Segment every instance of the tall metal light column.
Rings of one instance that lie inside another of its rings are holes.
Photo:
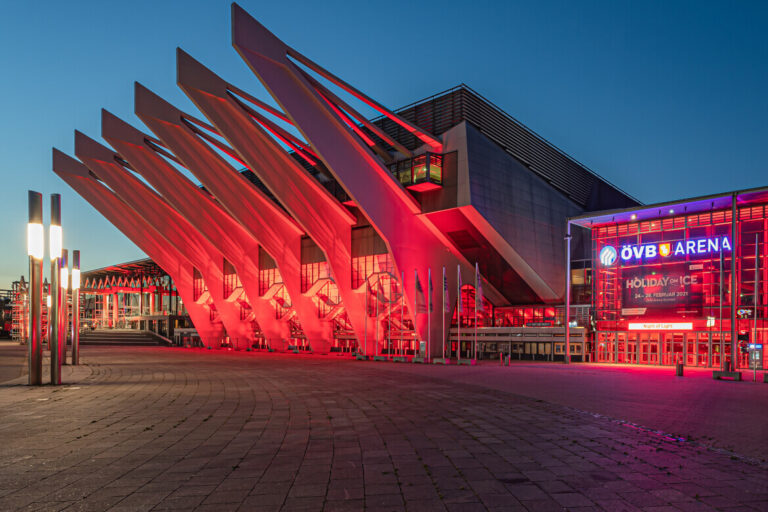
[[[731,333],[731,371],[737,371],[738,363],[737,356],[738,336],[736,311],[739,304],[739,299],[737,275],[737,252],[741,243],[738,228],[738,224],[737,193],[732,194],[732,210],[731,233],[732,242],[731,257],[731,274],[730,305]]]
[[[79,334],[80,312],[80,250],[73,250],[72,267],[72,346],[71,365],[79,365]]]
[[[68,253],[68,249],[63,249],[60,266],[60,285],[61,299],[59,317],[60,321],[59,328],[59,342],[60,360],[62,365],[67,365],[67,349],[68,337],[69,315],[68,300],[69,278]]]
[[[565,355],[564,360],[565,364],[571,363],[570,338],[570,314],[571,292],[571,242],[572,238],[571,231],[571,220],[567,221],[565,241],[566,241],[566,261],[565,300],[564,323]],[[584,359],[584,352],[582,348],[582,362]]]
[[[52,297],[48,321],[50,326],[49,345],[51,364],[51,384],[56,385],[61,384],[61,367],[59,343],[59,336],[61,295],[59,281],[59,268],[62,249],[61,206],[61,194],[51,194],[51,215],[49,231],[49,240],[51,267],[51,275],[50,292]]]
[[[29,213],[27,230],[29,265],[29,297],[30,311],[29,315],[28,354],[29,375],[28,380],[29,385],[42,385],[42,342],[41,321],[43,277],[44,238],[42,194],[32,191],[28,191],[28,207]]]

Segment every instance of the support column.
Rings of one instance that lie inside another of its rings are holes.
[[[178,79],[180,87],[184,90],[237,153],[239,158],[252,170],[323,252],[360,346],[366,337],[374,339],[373,321],[369,326],[369,333],[365,329],[365,289],[353,290],[351,276],[351,229],[357,219],[292,157],[287,153],[268,135],[253,123],[248,114],[235,104],[226,92],[227,84],[180,51],[178,57]],[[141,115],[141,105],[137,105],[137,114]]]
[[[136,90],[136,113],[164,143],[247,231],[244,237],[253,238],[275,260],[284,284],[305,335],[315,351],[329,352],[332,335],[332,322],[322,322],[312,298],[302,293],[300,280],[301,264],[300,258],[302,229],[278,205],[259,189],[244,181],[243,176],[197,136],[195,132],[184,122],[185,114],[137,83]],[[125,151],[130,151],[148,137],[136,132],[127,134],[129,127],[115,126],[119,120],[109,119],[104,115],[102,124],[105,137],[112,142],[107,134],[113,134],[119,130],[127,137],[134,137],[136,141]],[[227,229],[228,234],[233,238],[238,231]],[[188,182],[185,178],[179,175],[177,181]],[[238,236],[236,242],[249,244]],[[199,188],[195,187],[194,193],[200,194]],[[154,166],[161,166],[162,162],[157,161]]]
[[[112,308],[112,327],[113,329],[118,327],[119,311],[119,292],[113,293]]]
[[[184,218],[187,222],[221,252],[228,261],[234,265],[260,328],[272,347],[285,347],[290,336],[290,327],[285,319],[277,318],[274,306],[259,293],[258,241],[252,236],[208,195],[165,161],[146,141],[150,136],[142,133],[113,115],[105,111],[102,116],[102,136],[125,158],[130,161],[134,170],[142,175]],[[228,186],[243,187],[242,176]]]
[[[108,188],[94,179],[83,164],[59,151],[54,149],[53,156],[53,170],[58,175],[115,226],[119,230],[130,239],[172,277],[186,306],[191,319],[204,344],[212,346],[223,336],[224,332],[221,322],[211,322],[209,308],[203,304],[197,304],[193,299],[193,290],[192,263],[180,252],[167,243],[154,227],[140,217]],[[108,314],[105,306],[104,313]]]
[[[134,176],[117,165],[114,152],[78,132],[76,136],[75,151],[93,173],[110,186],[113,191],[139,215],[156,227],[157,231],[178,250],[182,251],[201,273],[211,297],[230,337],[234,339],[242,338],[253,339],[253,333],[250,323],[241,321],[237,304],[226,301],[223,295],[223,257],[219,251],[155,192]]]
[[[442,151],[442,143],[384,108],[310,61],[280,40],[238,6],[233,4],[233,44],[242,57],[314,150],[325,166],[346,191],[385,242],[395,265],[395,275],[405,273],[404,288],[409,310],[415,313],[414,270],[426,277],[429,268],[461,266],[467,276],[471,276],[474,269],[453,244],[421,211],[421,206],[393,177],[382,161],[354,130],[354,124],[344,120],[339,104],[322,91],[318,83],[296,64],[295,59],[303,63],[386,115],[424,141],[427,150]],[[239,134],[231,129],[234,123],[219,124],[198,101],[198,105],[255,172],[259,163],[245,153],[246,144],[253,145],[266,135],[248,119],[248,131],[244,126],[246,122],[238,123]],[[435,311],[429,321],[426,314],[412,314],[416,329],[422,339],[439,339],[441,320]],[[439,356],[439,345],[432,343],[433,356]],[[179,83],[184,88],[181,75]]]

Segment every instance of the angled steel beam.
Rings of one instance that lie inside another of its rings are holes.
[[[249,182],[208,145],[199,138],[197,134],[187,123],[187,115],[139,84],[136,84],[135,97],[137,115],[200,181],[220,203],[250,234],[275,261],[304,333],[314,351],[326,352],[330,350],[334,327],[331,322],[322,322],[318,317],[318,308],[311,297],[301,292],[301,238],[304,231],[277,204]],[[105,119],[103,126],[108,126]]]
[[[225,333],[222,323],[210,321],[210,309],[205,305],[196,303],[194,299],[192,263],[180,252],[168,244],[154,227],[138,215],[109,189],[93,177],[86,166],[79,161],[54,148],[53,153],[53,171],[107,219],[120,231],[133,242],[171,276],[194,325],[203,342],[208,346],[215,346]]]
[[[240,311],[237,304],[226,300],[223,294],[223,279],[224,259],[220,252],[199,234],[182,216],[166,203],[164,199],[117,163],[114,152],[79,132],[75,134],[75,153],[92,172],[112,189],[114,193],[161,233],[164,238],[191,261],[201,273],[217,310],[220,314],[228,335],[235,341],[244,340],[248,343],[254,339],[254,332],[251,324],[240,319]]]
[[[107,111],[102,111],[102,135],[131,165],[134,171],[142,176],[210,243],[223,253],[227,260],[234,265],[263,334],[272,348],[284,348],[290,335],[290,328],[286,319],[278,318],[275,307],[259,293],[259,243],[238,223],[206,192],[194,184],[175,168],[163,159],[147,141],[150,137]]]
[[[410,311],[415,311],[414,270],[425,276],[429,268],[436,270],[443,266],[454,269],[460,264],[466,276],[472,275],[474,269],[440,230],[422,214],[420,205],[400,184],[367,146],[329,104],[331,100],[323,95],[305,73],[289,56],[296,59],[332,81],[332,76],[288,46],[236,5],[233,5],[233,44],[243,58],[342,186],[359,207],[386,243],[398,273],[405,272],[405,293]],[[438,340],[441,327],[440,310],[432,314],[431,334],[427,332],[428,314],[415,315],[414,322],[422,339]],[[440,150],[442,146],[435,138],[430,144],[428,135],[414,133],[436,150]],[[337,85],[360,97],[360,92],[336,80]],[[433,354],[438,355],[437,343],[432,343]],[[381,105],[371,105],[381,111]]]
[[[375,326],[366,321],[365,290],[353,290],[351,276],[352,261],[351,254],[351,229],[356,221],[355,217],[271,137],[227,92],[227,83],[185,53],[179,50],[177,54],[178,84],[237,153],[240,159],[256,174],[324,253],[360,346],[365,338],[373,339]]]

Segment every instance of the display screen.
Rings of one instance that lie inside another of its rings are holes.
[[[703,297],[702,282],[703,278],[701,270],[692,270],[688,264],[681,264],[659,268],[635,268],[623,270],[621,280],[623,308],[636,308],[639,312],[646,311],[645,315],[651,315],[655,313],[700,314],[701,310]]]

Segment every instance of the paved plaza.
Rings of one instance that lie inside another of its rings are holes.
[[[29,388],[19,378],[0,384],[0,510],[308,510],[427,511],[431,510],[630,511],[768,510],[768,466],[765,459],[768,384],[714,382],[695,372],[677,381],[664,370],[518,364],[513,366],[441,367],[353,361],[341,358],[138,347],[86,348],[81,366],[65,368],[65,386]],[[650,430],[702,423],[693,440],[681,440]],[[729,417],[737,431],[756,438],[735,444],[726,426]],[[739,453],[753,446],[763,449],[758,453]]]

